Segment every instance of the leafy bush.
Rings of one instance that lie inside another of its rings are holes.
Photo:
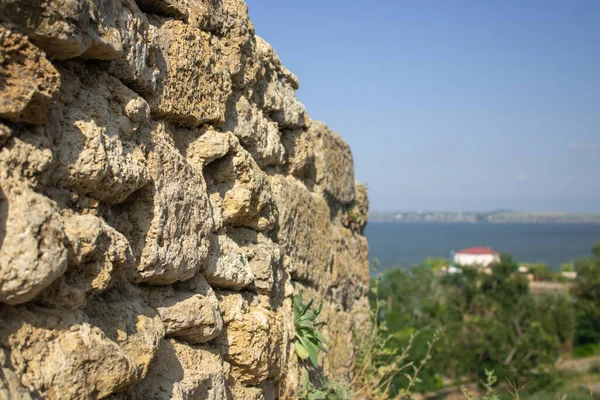
[[[392,344],[397,335],[389,335],[386,321],[379,318],[387,303],[379,298],[380,294],[379,279],[375,279],[371,289],[371,298],[373,306],[370,312],[370,324],[364,326],[362,332],[357,332],[356,339],[357,355],[354,376],[350,384],[352,391],[352,398],[360,398],[378,400],[385,400],[393,398],[402,399],[411,399],[416,384],[421,382],[419,376],[428,362],[432,357],[432,351],[435,344],[440,338],[441,331],[436,331],[426,345],[426,350],[418,361],[410,361],[410,353],[414,348],[415,340],[420,334],[413,332],[409,333],[405,347],[398,347]],[[392,385],[397,378],[402,378],[401,386]]]
[[[325,379],[325,380],[318,388],[311,381],[307,370],[303,368],[301,386],[299,392],[297,395],[298,399],[307,400],[351,400],[352,398],[350,389],[348,385]]]
[[[316,329],[323,324],[323,322],[317,323],[315,322],[321,311],[323,305],[319,305],[315,310],[312,310],[313,300],[305,305],[302,296],[302,291],[298,295],[294,296],[293,301],[295,335],[294,344],[297,355],[300,359],[305,360],[309,358],[315,367],[318,365],[318,354],[319,350],[327,353],[327,341],[321,333]]]
[[[595,356],[598,352],[598,344],[594,343],[586,343],[588,344],[581,345],[574,348],[572,354],[574,358],[584,358],[591,357]]]

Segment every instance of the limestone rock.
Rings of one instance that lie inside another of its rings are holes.
[[[15,122],[23,122],[37,124],[45,123],[48,110],[53,104],[60,86],[60,76],[55,68],[47,59],[44,53],[30,43],[28,39],[20,34],[0,26],[0,89],[0,117]]]
[[[209,347],[201,346],[192,346],[184,344],[172,339],[163,339],[156,356],[149,369],[147,377],[134,387],[131,392],[122,398],[140,400],[150,399],[161,400],[184,400],[188,399],[209,400],[220,400],[229,399],[226,381],[228,372],[220,356]]]
[[[237,382],[235,382],[230,384],[231,390],[232,398],[238,400],[274,400],[278,398],[276,395],[276,391],[265,393],[265,388],[261,387],[247,387]]]
[[[65,212],[61,218],[63,229],[67,238],[68,268],[66,272],[42,293],[40,300],[45,304],[77,308],[85,306],[88,297],[102,292],[108,288],[117,274],[124,275],[128,273],[127,269],[133,266],[134,258],[128,242],[124,236],[109,226],[101,219],[92,215],[81,215]]]
[[[326,303],[323,307],[324,311],[320,320],[327,321],[322,331],[328,341],[328,351],[331,353],[324,359],[324,368],[329,378],[338,381],[349,381],[352,377],[351,373],[353,369],[355,356],[352,329],[352,314],[330,307],[335,306]]]
[[[135,0],[140,9],[146,13],[151,13],[159,15],[167,16],[186,21],[189,15],[188,8],[188,0]]]
[[[367,240],[364,236],[355,234],[346,228],[338,226],[334,226],[331,231],[333,258],[330,272],[332,285],[337,286],[337,290],[345,289],[341,298],[333,298],[340,303],[345,304],[348,299],[352,300],[360,297],[367,293],[369,285],[369,271],[368,248]]]
[[[67,70],[62,70],[63,79],[70,82],[61,95],[67,105],[52,112],[47,129],[56,144],[56,153],[59,165],[57,172],[59,182],[63,185],[108,203],[121,203],[132,193],[145,185],[149,179],[145,164],[144,153],[135,140],[141,120],[148,117],[149,113],[148,105],[136,94],[114,78],[104,73],[97,73],[87,70],[77,71],[77,75]]]
[[[23,29],[35,44],[54,57],[64,59],[83,55],[89,58],[106,59],[118,57],[122,51],[120,32],[114,26],[118,11],[116,7],[119,2],[113,2],[100,0],[68,1],[49,0],[30,2],[15,0],[3,0],[0,17],[7,19],[18,27]]]
[[[5,134],[6,141],[4,146],[0,150],[0,185],[5,192],[8,192],[10,188],[24,185],[31,189],[35,189],[47,183],[45,180],[47,174],[52,168],[54,157],[50,140],[45,136],[42,127],[20,128],[16,127],[12,129],[5,125],[0,124],[0,128]]]
[[[314,152],[315,162],[315,182],[322,190],[324,194],[339,203],[346,204],[354,200],[355,190],[355,186],[353,163],[353,158],[349,147],[338,134],[332,131],[324,124],[316,121],[312,121],[309,130],[316,143]]]
[[[331,269],[332,257],[330,230],[330,211],[326,201],[320,196],[311,192],[295,178],[291,177],[271,176],[270,180],[274,197],[279,213],[279,219],[277,237],[283,253],[287,256],[293,279],[306,280],[314,282],[320,281]]]
[[[207,167],[206,172],[211,181],[213,186],[220,195],[222,200],[222,213],[224,223],[234,226],[244,226],[261,231],[270,228],[274,224],[276,215],[273,206],[271,189],[266,175],[256,164],[248,152],[240,148],[236,153],[228,155],[214,162]]]
[[[226,116],[226,121],[225,128],[237,136],[244,148],[249,152],[260,167],[263,168],[270,165],[277,165],[283,163],[285,153],[285,149],[281,143],[279,131],[277,123],[268,120],[260,109],[254,105],[253,106],[245,96],[238,95],[231,97]]]
[[[142,11],[149,13],[153,13],[159,15],[172,17],[188,23],[192,26],[207,31],[212,31],[217,30],[222,27],[224,18],[221,0],[135,0]]]
[[[164,326],[156,312],[144,302],[138,290],[125,283],[91,300],[85,310],[93,324],[101,328],[106,336],[118,344],[134,366],[134,380],[138,381],[146,376],[148,368],[159,346],[160,341],[164,335]]]
[[[166,335],[191,344],[204,343],[216,337],[221,332],[223,325],[217,298],[212,289],[201,275],[197,274],[194,278],[181,284],[179,288],[168,287],[144,287],[144,296],[152,307],[156,309],[161,319],[165,325]]]
[[[346,226],[356,233],[363,234],[365,228],[368,220],[368,214],[369,206],[367,190],[366,186],[357,182],[355,184],[355,192],[354,201],[347,207],[344,225]]]
[[[201,271],[208,283],[215,287],[239,290],[251,284],[254,280],[251,268],[246,257],[237,244],[225,234],[212,236],[209,257],[206,262]]]
[[[115,343],[107,338],[102,330],[90,324],[83,313],[21,306],[13,307],[0,305],[0,339],[2,346],[10,351],[11,367],[27,389],[36,393],[35,398],[62,399],[101,398],[126,387],[135,381],[136,367],[123,350]]]
[[[29,301],[64,272],[67,266],[67,252],[63,243],[64,238],[57,207],[51,200],[33,190],[39,183],[41,174],[48,169],[52,161],[52,154],[44,137],[31,132],[24,131],[9,139],[0,152],[0,302],[17,304]]]
[[[9,127],[5,125],[0,122],[0,146],[4,145],[8,139],[12,136],[12,131]]]
[[[22,385],[19,378],[15,372],[13,367],[7,350],[0,346],[0,399],[10,400],[8,399],[21,400],[32,400],[35,398],[33,394]]]
[[[342,139],[323,124],[311,121],[295,95],[300,82],[283,64],[271,46],[255,34],[244,0],[0,0],[0,237],[0,398],[97,399],[270,399],[295,397],[299,383],[299,367],[293,344],[294,328],[291,298],[299,290],[323,305],[324,334],[330,339],[330,353],[320,355],[324,373],[341,381],[349,381],[355,355],[353,329],[365,323],[366,291],[368,287],[368,247],[363,234],[368,212],[367,190],[354,182],[352,153]]]
[[[263,110],[270,114],[274,121],[278,123],[281,128],[289,128],[302,127],[306,126],[307,119],[305,107],[295,98],[295,91],[299,85],[297,78],[283,66],[271,46],[261,38],[256,37],[257,45],[257,52],[264,61],[262,70],[259,78],[256,84],[253,99]]]
[[[53,59],[68,59],[76,57],[99,60],[108,60],[106,66],[109,71],[141,91],[147,93],[155,90],[158,71],[152,60],[155,33],[149,25],[146,17],[138,8],[133,0],[108,1],[104,0],[61,1],[55,0],[32,1],[14,0],[2,0],[0,11],[0,18],[8,20],[17,28],[24,31],[33,43],[42,49]]]
[[[3,194],[0,200],[0,235],[3,239],[0,251],[0,302],[11,304],[19,304],[31,300],[43,289],[50,284],[66,270],[67,264],[67,252],[63,244],[64,234],[61,227],[59,216],[54,204],[46,197],[34,192],[26,186],[18,185],[9,188],[5,187],[5,179],[0,179]],[[8,172],[3,168],[2,173]]]
[[[114,7],[115,17],[114,25],[121,38],[122,51],[119,57],[106,62],[102,65],[109,72],[140,93],[146,95],[156,91],[161,67],[155,57],[157,53],[156,40],[157,32],[155,27],[149,24],[147,17],[140,11],[133,0],[104,1]]]
[[[157,90],[149,95],[148,99],[154,114],[185,126],[197,126],[204,122],[222,123],[224,121],[225,105],[230,94],[232,85],[229,70],[223,66],[219,59],[219,50],[220,42],[210,34],[185,24],[180,21],[155,18],[152,23],[158,31],[157,50],[162,55],[159,59],[161,74],[158,79]]]
[[[286,158],[288,174],[293,175],[302,180],[310,187],[313,188],[316,179],[315,164],[315,156],[314,151],[316,144],[315,138],[305,129],[297,128],[295,129],[284,129],[282,132],[282,143],[285,149],[287,156]]]
[[[202,177],[188,164],[169,139],[164,124],[156,124],[148,144],[147,167],[153,182],[136,193],[123,209],[125,214],[120,218],[128,218],[133,227],[129,235],[130,241],[139,260],[137,280],[152,284],[167,284],[191,278],[206,259],[208,254],[209,234],[213,228],[205,182]]]
[[[280,278],[282,262],[282,258],[279,246],[265,235],[246,228],[239,228],[232,231],[230,235],[240,247],[247,259],[254,278],[254,287],[260,294],[270,294],[276,281]]]
[[[226,324],[225,331],[219,338],[226,349],[225,359],[232,367],[231,372],[235,379],[244,385],[256,386],[262,383],[268,378],[276,359],[276,355],[280,349],[278,345],[281,339],[279,329],[281,329],[275,322],[275,316],[271,311],[259,305],[252,305],[256,300],[245,298],[240,294],[223,292],[218,294],[221,301],[221,306]]]
[[[215,160],[224,157],[235,145],[231,133],[220,132],[210,127],[199,129],[186,129],[184,128],[178,129],[173,138],[178,149],[186,159],[188,163],[199,171],[202,171],[204,166]]]

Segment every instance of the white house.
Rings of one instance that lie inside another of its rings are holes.
[[[496,263],[500,261],[500,254],[488,247],[473,247],[458,251],[454,255],[454,264],[462,266],[472,266],[487,267],[492,264]]]

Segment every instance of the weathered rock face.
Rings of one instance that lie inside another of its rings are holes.
[[[0,0],[0,399],[271,399],[293,394],[298,384],[299,362],[293,348],[292,296],[299,291],[323,304],[323,331],[330,341],[330,353],[323,356],[324,373],[334,379],[351,380],[355,349],[352,327],[367,304],[364,297],[368,284],[368,247],[363,234],[368,208],[366,188],[354,182],[353,159],[348,145],[325,125],[309,119],[303,105],[294,97],[299,80],[283,66],[272,47],[256,35],[243,0]]]

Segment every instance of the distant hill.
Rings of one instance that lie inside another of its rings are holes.
[[[410,212],[371,212],[369,215],[369,221],[374,222],[394,222],[403,223],[426,222],[469,223],[600,223],[600,213],[580,213],[558,212],[522,212],[506,210],[497,210],[486,212],[462,212],[440,211]]]

